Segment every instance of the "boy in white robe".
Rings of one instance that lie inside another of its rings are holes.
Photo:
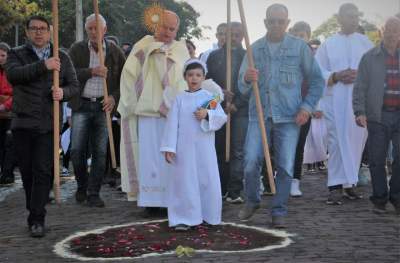
[[[214,143],[215,138],[214,132],[223,126],[227,119],[226,115],[218,102],[218,96],[202,89],[206,71],[206,66],[200,60],[192,59],[185,64],[184,76],[189,88],[177,96],[168,115],[160,151],[165,153],[165,159],[171,166],[167,197],[169,226],[173,227],[177,230],[185,230],[204,222],[214,225],[221,223],[222,204],[220,184],[216,153]]]

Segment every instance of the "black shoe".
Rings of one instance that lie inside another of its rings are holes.
[[[386,206],[385,204],[374,204],[373,209],[372,208],[373,213],[383,215],[381,214],[385,214],[387,213]]]
[[[15,181],[13,177],[2,176],[1,178],[0,176],[0,186],[7,186],[12,185]]]
[[[40,238],[45,236],[45,230],[43,225],[39,224],[32,224],[34,225],[30,226],[30,233],[31,237],[38,238]]]
[[[75,196],[75,198],[78,203],[82,203],[86,201],[87,197],[87,195],[86,190],[77,190]]]
[[[105,207],[105,203],[104,202],[99,196],[95,195],[91,196],[89,196],[87,202],[88,206],[91,207]]]
[[[392,204],[395,209],[395,214],[399,216],[400,216],[400,203],[392,203]]]

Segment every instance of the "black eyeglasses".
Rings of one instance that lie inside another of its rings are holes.
[[[29,27],[28,30],[32,32],[38,33],[42,33],[50,31],[49,30],[49,28],[47,27]]]
[[[287,21],[286,19],[268,19],[266,20],[267,24],[272,25],[285,25]]]

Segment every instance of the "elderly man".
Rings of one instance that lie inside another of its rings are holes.
[[[285,227],[284,218],[287,214],[287,206],[294,167],[295,152],[301,126],[307,122],[322,93],[324,82],[318,65],[314,59],[311,51],[306,42],[285,33],[289,23],[287,6],[279,4],[273,4],[267,8],[265,23],[267,34],[252,45],[255,68],[249,68],[246,56],[240,70],[239,81],[239,88],[242,93],[246,94],[250,93],[249,110],[249,123],[245,146],[245,156],[244,167],[246,204],[239,213],[239,219],[248,220],[260,206],[260,173],[263,163],[263,148],[257,114],[255,96],[252,92],[252,82],[257,81],[259,85],[261,100],[264,112],[265,124],[269,140],[273,142],[274,156],[276,171],[276,184],[277,192],[272,201],[272,226],[278,228]],[[301,92],[302,80],[308,79],[309,87],[307,95],[302,99]]]
[[[353,92],[353,107],[357,125],[368,129],[368,152],[369,168],[371,173],[373,193],[370,199],[374,206],[373,211],[381,214],[386,212],[386,205],[389,200],[392,203],[397,213],[400,214],[400,69],[400,52],[398,48],[400,36],[400,19],[393,17],[388,19],[385,25],[383,35],[383,40],[381,44],[367,52],[362,58],[358,69],[358,73]],[[385,162],[390,140],[393,144],[393,159],[392,174],[389,185],[390,190],[388,190]]]
[[[226,44],[211,53],[208,58],[207,63],[208,72],[206,77],[214,80],[218,85],[222,87],[225,94],[225,99],[230,101],[230,107],[228,110],[224,102],[224,106],[226,112],[231,112],[231,129],[232,133],[231,140],[232,157],[228,164],[225,160],[226,129],[225,126],[216,132],[215,137],[215,145],[217,153],[219,171],[221,180],[222,196],[226,196],[226,200],[231,203],[244,203],[240,194],[243,187],[243,150],[244,142],[247,130],[248,120],[248,98],[239,93],[237,81],[240,67],[244,56],[246,52],[242,47],[243,33],[243,28],[241,23],[237,22],[231,22],[231,42],[232,49],[231,53],[232,61],[231,65],[232,75],[232,93],[227,94],[226,87]]]
[[[122,50],[112,42],[104,39],[104,35],[107,29],[105,19],[99,14],[101,28],[97,30],[95,14],[92,14],[86,18],[85,27],[88,39],[80,42],[74,43],[69,50],[70,55],[77,72],[78,79],[80,83],[81,92],[74,97],[69,104],[72,111],[71,157],[78,186],[77,191],[75,196],[78,203],[82,203],[86,201],[89,206],[94,207],[104,207],[104,202],[100,197],[99,193],[101,188],[102,179],[105,172],[108,137],[105,112],[112,112],[119,99],[119,89],[121,72],[125,61],[125,57]],[[104,100],[103,82],[105,77],[107,81],[108,95],[108,100]],[[99,48],[103,49],[105,56],[105,65],[100,65],[99,52]],[[88,149],[89,147],[92,158],[92,163],[89,176],[86,162],[89,157]],[[98,32],[102,41],[102,47],[98,47],[97,38]]]
[[[355,5],[350,3],[346,3],[339,7],[338,20],[341,27],[341,31],[326,40],[319,48],[316,54],[316,58],[320,65],[322,71],[327,82],[327,86],[322,101],[324,105],[324,115],[326,122],[328,133],[328,150],[329,154],[328,163],[328,180],[329,196],[326,203],[332,205],[338,205],[342,204],[342,195],[351,200],[360,199],[362,196],[357,193],[354,188],[358,181],[358,174],[363,150],[367,137],[367,133],[366,129],[356,125],[352,107],[352,96],[353,84],[356,78],[358,65],[363,54],[370,49],[373,45],[366,36],[357,33],[360,13]]]
[[[117,110],[121,113],[121,164],[122,186],[123,191],[128,193],[128,200],[138,200],[138,206],[147,207],[148,212],[153,211],[158,207],[167,207],[167,198],[166,194],[168,167],[160,150],[161,140],[167,114],[175,96],[178,92],[185,89],[186,84],[183,78],[183,64],[189,57],[185,41],[174,41],[179,27],[179,17],[171,11],[165,10],[162,25],[158,26],[154,36],[146,36],[136,43],[128,58],[123,70],[121,80],[121,99]]]
[[[32,237],[42,237],[46,234],[44,226],[46,212],[45,208],[51,186],[53,159],[53,101],[58,101],[70,98],[79,92],[79,86],[73,66],[67,54],[60,50],[59,58],[52,57],[52,46],[50,42],[50,24],[43,16],[33,16],[26,21],[26,34],[28,41],[25,45],[12,49],[9,53],[6,69],[8,80],[13,86],[13,95],[12,120],[11,127],[26,197],[26,207],[29,212],[27,221]],[[55,89],[52,85],[52,75],[54,70],[60,71],[60,88]]]

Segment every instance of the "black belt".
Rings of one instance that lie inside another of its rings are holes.
[[[105,98],[103,97],[96,97],[98,98],[94,97],[90,98],[82,97],[80,98],[86,101],[95,102],[100,102]]]
[[[400,107],[396,106],[383,106],[383,111],[390,112],[400,111]]]

